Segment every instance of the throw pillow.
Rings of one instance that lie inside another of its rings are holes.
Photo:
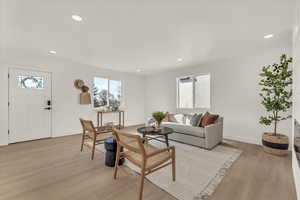
[[[184,115],[182,114],[175,114],[174,117],[176,119],[176,123],[177,122],[181,124],[184,124]]]
[[[173,116],[176,114],[170,114],[168,116],[169,118],[169,122],[177,122],[175,117]]]
[[[208,118],[209,113],[207,111],[201,118],[201,119],[198,124],[199,127],[204,127],[202,124],[205,119],[206,121],[207,116]]]
[[[195,113],[191,113],[189,114],[184,114],[185,116],[185,125],[191,125],[191,121],[192,117],[196,114]]]
[[[204,127],[209,125],[215,123],[216,120],[218,119],[219,115],[216,115],[210,114],[208,111],[203,117],[200,124],[201,127]]]
[[[202,113],[198,114],[194,114],[191,119],[190,122],[191,125],[194,126],[198,126],[199,123],[201,119],[202,115]]]
[[[193,115],[188,114],[184,114],[185,121],[185,125],[189,125],[192,123],[190,121]]]

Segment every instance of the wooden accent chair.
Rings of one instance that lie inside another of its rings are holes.
[[[130,161],[141,169],[140,185],[139,192],[139,200],[142,200],[143,192],[144,180],[145,176],[155,171],[172,164],[172,177],[174,182],[176,174],[175,167],[175,147],[173,146],[166,148],[158,148],[148,143],[148,139],[146,137],[142,139],[139,135],[135,135],[118,131],[114,129],[113,134],[117,142],[117,150],[116,161],[115,163],[119,163],[120,158],[124,157]],[[119,165],[115,164],[114,175],[114,179],[116,179]],[[124,152],[120,152],[121,147],[123,147],[127,150]]]
[[[104,143],[104,140],[112,136],[111,132],[101,132],[99,127],[94,127],[93,122],[89,120],[86,120],[80,119],[81,124],[83,129],[81,145],[81,151],[83,150],[83,146],[91,147],[92,149],[92,154],[91,158],[92,160],[94,159],[95,147],[96,145]],[[85,141],[88,140],[92,141],[92,145],[86,144]]]

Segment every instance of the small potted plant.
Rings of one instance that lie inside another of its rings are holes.
[[[265,66],[262,68],[262,72],[260,75],[262,78],[259,83],[262,87],[260,95],[262,99],[261,103],[269,114],[261,117],[259,122],[264,125],[269,125],[274,124],[274,132],[264,133],[262,137],[262,142],[264,151],[272,154],[279,155],[286,155],[288,152],[289,141],[287,136],[277,133],[277,126],[279,121],[286,120],[292,116],[288,114],[284,114],[291,108],[292,104],[291,98],[292,94],[291,83],[292,85],[292,72],[289,68],[289,64],[292,63],[292,58],[287,58],[286,54],[280,57],[280,64],[275,63],[271,65]]]
[[[152,115],[152,117],[156,120],[157,124],[157,128],[160,129],[160,127],[162,120],[166,117],[166,113],[160,112],[153,112]]]

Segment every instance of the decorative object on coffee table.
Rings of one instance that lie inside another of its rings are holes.
[[[150,141],[151,140],[156,140],[165,143],[169,148],[169,142],[168,135],[173,133],[173,129],[166,127],[162,127],[159,129],[154,128],[156,127],[142,127],[137,129],[137,132],[142,134],[143,136],[143,138],[147,136],[151,136],[147,139]],[[164,140],[164,141],[160,139],[158,138],[163,138]]]
[[[78,79],[74,81],[74,84],[75,88],[79,89],[81,90],[80,97],[80,104],[91,104],[91,97],[89,92],[87,91],[89,91],[89,87],[85,85],[83,80]]]
[[[162,121],[167,115],[168,114],[159,111],[157,112],[153,112],[152,115],[155,120],[156,120],[157,124],[157,128],[160,129],[160,126]]]
[[[277,125],[279,121],[285,120],[291,117],[291,115],[282,116],[281,113],[285,113],[291,108],[292,104],[291,98],[292,94],[291,83],[292,85],[292,70],[289,69],[289,64],[292,63],[292,58],[287,58],[286,54],[280,57],[280,64],[275,63],[271,65],[265,66],[262,68],[262,72],[260,75],[262,78],[258,84],[264,87],[261,90],[260,96],[262,97],[262,104],[265,108],[269,115],[265,117],[263,115],[260,119],[259,123],[266,125],[270,125],[274,122],[274,132],[270,133],[264,133],[262,137],[263,148],[265,152],[270,153],[276,155],[286,155],[288,152],[288,148],[289,144],[288,137],[282,134],[277,133]]]
[[[112,138],[107,138],[104,143],[105,149],[106,149],[105,160],[105,165],[109,167],[114,167],[115,165],[116,156],[117,150],[117,144],[116,140],[115,140],[111,137]],[[124,157],[119,160],[119,166],[124,164],[122,163],[126,162],[125,161]],[[123,152],[123,148],[122,146],[120,151]]]
[[[149,119],[148,117],[145,123],[145,127],[154,127],[156,123],[156,121],[153,117],[149,117]]]

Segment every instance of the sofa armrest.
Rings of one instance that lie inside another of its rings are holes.
[[[207,149],[211,149],[217,145],[222,142],[223,138],[223,121],[221,121],[214,124],[209,125],[204,128],[205,130],[205,148]]]

